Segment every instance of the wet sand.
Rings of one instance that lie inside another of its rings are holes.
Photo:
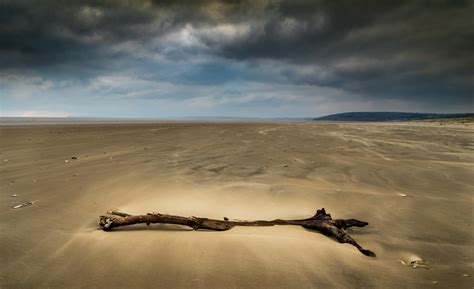
[[[474,284],[473,200],[474,126],[457,124],[441,126],[433,123],[270,123],[163,122],[140,124],[1,125],[0,149],[0,288],[300,288],[471,288]],[[135,226],[108,232],[97,230],[98,216],[109,210],[115,209],[134,214],[156,212],[217,218],[245,219],[306,218],[323,206],[335,218],[354,218],[370,222],[368,227],[351,230],[351,235],[364,247],[377,252],[377,258],[365,257],[353,247],[296,226],[259,227],[238,227],[226,232],[192,231],[185,227],[167,225]],[[401,264],[416,259],[427,260],[430,269],[414,268]],[[36,201],[33,205],[18,209],[11,208],[25,201]]]

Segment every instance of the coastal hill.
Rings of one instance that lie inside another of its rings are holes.
[[[329,115],[321,117],[313,118],[313,120],[320,121],[405,121],[422,120],[445,119],[455,119],[474,118],[474,113],[464,113],[446,114],[424,113],[393,112],[344,112],[346,113],[341,113]]]

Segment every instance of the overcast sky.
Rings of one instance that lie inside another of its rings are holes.
[[[190,1],[106,1],[0,0],[0,116],[170,117],[197,116],[298,117],[316,116],[348,111],[473,112],[473,82],[474,48],[473,1],[333,1],[298,1]]]

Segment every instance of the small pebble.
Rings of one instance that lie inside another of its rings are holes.
[[[63,162],[68,163],[69,163],[69,160],[66,160]]]
[[[18,195],[17,194],[13,194],[13,195],[10,196],[12,197],[17,197]]]
[[[288,165],[286,164],[284,164],[283,167],[288,167]]]
[[[71,159],[76,160],[79,158],[74,156],[72,157],[71,158]]]
[[[470,275],[468,274],[463,274],[464,277],[470,277]]]

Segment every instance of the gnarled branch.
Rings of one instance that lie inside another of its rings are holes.
[[[277,219],[270,221],[260,220],[254,221],[229,220],[225,218],[221,220],[197,217],[186,217],[155,213],[149,213],[145,215],[132,215],[115,211],[110,212],[105,216],[100,216],[99,224],[105,231],[109,231],[114,228],[124,226],[136,224],[150,224],[154,223],[173,224],[181,225],[190,227],[196,230],[204,229],[218,231],[225,231],[237,226],[263,226],[286,225],[299,225],[309,230],[318,231],[327,236],[336,238],[341,243],[347,243],[356,247],[362,254],[372,257],[376,256],[374,252],[363,248],[345,231],[346,228],[355,227],[364,227],[369,223],[353,219],[332,219],[331,215],[326,213],[324,207],[320,210],[317,210],[316,214],[312,217],[306,219],[290,220]]]

